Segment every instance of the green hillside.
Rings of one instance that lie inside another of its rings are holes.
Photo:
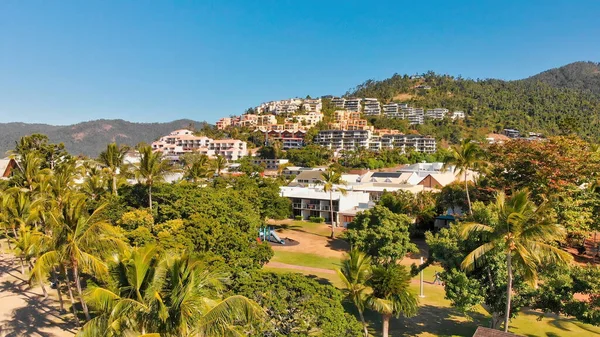
[[[590,92],[595,94],[600,95],[600,63],[590,62],[575,62],[561,67],[548,70],[524,80],[532,82],[540,81],[554,87],[576,89],[582,91]]]
[[[141,142],[150,142],[176,129],[187,127],[193,124],[195,128],[199,129],[206,123],[189,120],[178,120],[166,123],[134,123],[122,120],[95,120],[66,126],[56,126],[44,124],[9,123],[0,123],[0,158],[4,155],[7,150],[14,149],[15,143],[20,137],[36,133],[46,134],[53,143],[64,143],[69,152],[77,155],[81,154],[95,157],[105,148],[108,143],[113,142],[134,146]]]
[[[436,74],[430,72],[414,78],[397,74],[387,79],[379,81],[369,80],[347,92],[345,96],[374,97],[386,102],[393,101],[409,103],[413,106],[426,108],[443,107],[452,110],[462,110],[468,115],[462,130],[468,132],[474,132],[478,129],[498,132],[504,128],[515,128],[523,132],[541,132],[547,135],[561,135],[574,133],[587,139],[598,141],[600,137],[600,96],[574,89],[553,87],[549,84],[538,81],[506,81],[493,79],[475,80]],[[421,127],[435,132],[435,127],[427,126]],[[427,85],[431,89],[421,89]]]

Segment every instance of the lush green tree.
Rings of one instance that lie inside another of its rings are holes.
[[[487,167],[486,154],[481,149],[478,144],[466,138],[459,146],[453,146],[449,155],[444,160],[444,168],[453,167],[454,173],[460,174],[464,174],[465,192],[466,190],[467,204],[469,209],[469,213],[472,214],[471,203],[468,186],[468,171],[471,170],[484,171]]]
[[[185,255],[173,258],[161,257],[154,246],[134,249],[120,256],[115,266],[111,266],[111,280],[107,287],[91,287],[86,294],[86,298],[92,307],[98,311],[98,315],[86,324],[78,335],[79,337],[94,336],[126,336],[131,333],[142,334],[154,333],[161,336],[221,336],[239,334],[247,332],[241,329],[244,325],[261,319],[263,315],[262,310],[252,301],[242,296],[236,295],[222,299],[220,293],[223,289],[223,276],[206,269],[202,262]]]
[[[412,222],[408,216],[401,214],[395,214],[385,207],[377,205],[373,208],[359,213],[352,222],[348,224],[347,230],[344,234],[344,238],[348,241],[353,248],[363,251],[372,258],[376,264],[392,264],[403,259],[408,252],[416,252],[418,248],[410,241],[409,230]]]
[[[29,154],[34,153],[42,158],[41,166],[40,169],[48,168],[53,169],[55,165],[66,159],[70,158],[70,157],[63,143],[53,144],[49,142],[49,138],[45,135],[36,133],[31,135],[22,137],[20,139],[17,143],[13,153],[19,157],[24,158]]]
[[[332,151],[318,145],[310,144],[300,149],[291,149],[287,150],[285,154],[285,158],[289,159],[293,164],[301,166],[310,167],[325,165],[329,163],[333,157]],[[314,128],[310,129],[313,130]]]
[[[369,290],[368,285],[367,285],[371,277],[371,273],[372,269],[371,264],[371,259],[366,254],[355,249],[352,249],[349,253],[347,258],[342,261],[341,268],[337,272],[344,286],[343,290],[346,295],[353,303],[357,308],[361,322],[362,323],[365,337],[369,336],[367,325],[363,314]]]
[[[507,277],[507,301],[506,305],[504,329],[508,332],[510,315],[510,305],[512,293],[513,267],[520,273],[523,278],[533,284],[537,284],[538,276],[538,268],[544,263],[566,263],[572,260],[572,256],[551,244],[564,238],[564,228],[554,222],[553,218],[549,214],[545,205],[538,207],[530,199],[529,191],[522,190],[515,192],[508,200],[502,192],[497,196],[496,207],[498,214],[498,223],[494,225],[487,225],[475,223],[466,223],[461,230],[464,239],[474,235],[484,235],[488,240],[467,255],[461,264],[462,269],[471,270],[478,263],[484,263],[486,253],[497,248],[502,249],[506,254]]]
[[[317,335],[325,337],[356,336],[361,335],[361,325],[353,316],[344,311],[342,304],[343,296],[341,292],[332,286],[320,284],[316,281],[306,276],[294,273],[284,273],[254,272],[240,279],[232,285],[231,293],[242,295],[254,300],[266,310],[269,318],[256,333],[250,333],[251,336],[272,336],[281,337],[286,336],[295,337]]]
[[[221,175],[221,171],[226,168],[227,163],[227,159],[224,157],[220,155],[217,155],[213,161],[212,159],[212,169],[213,167],[215,173],[219,176]]]
[[[107,169],[109,174],[111,178],[112,183],[111,188],[113,195],[118,195],[117,186],[118,176],[119,172],[124,169],[124,159],[129,147],[125,146],[120,147],[115,143],[111,143],[107,145],[106,150],[102,151],[98,157],[98,161],[101,165]]]
[[[389,321],[392,316],[397,317],[401,316],[410,317],[415,316],[418,310],[418,302],[414,294],[409,291],[411,276],[406,267],[393,263],[386,266],[374,267],[369,283],[372,289],[372,293],[369,297],[369,306],[374,310],[382,314],[382,336],[387,337],[389,334]]]
[[[152,212],[152,187],[154,184],[163,180],[166,174],[173,171],[173,169],[169,162],[166,161],[161,158],[161,153],[157,152],[153,152],[151,146],[144,146],[139,149],[141,158],[135,173],[138,180],[142,179],[148,190],[148,206]]]

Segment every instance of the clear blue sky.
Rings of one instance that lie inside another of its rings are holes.
[[[326,1],[299,0],[197,1],[93,1],[1,0],[0,5],[0,122],[14,121],[65,124],[100,118],[120,118],[133,121],[152,122],[188,118],[213,122],[220,117],[238,113],[263,101],[308,95],[343,94],[346,90],[368,79],[383,79],[395,73],[420,73],[430,70],[464,77],[517,79],[578,60],[600,61],[600,1],[539,1],[535,0],[471,1]]]

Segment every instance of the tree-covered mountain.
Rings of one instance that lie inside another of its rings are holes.
[[[493,79],[475,80],[429,72],[420,76],[395,75],[382,81],[369,80],[347,92],[345,96],[374,97],[386,102],[394,101],[408,103],[412,106],[427,108],[443,107],[451,110],[463,110],[468,117],[461,127],[466,133],[478,131],[499,131],[505,128],[515,128],[523,132],[539,132],[549,135],[562,135],[574,133],[587,139],[600,140],[600,95],[569,88],[559,88],[540,81],[506,81]],[[419,126],[417,130],[425,128],[430,132],[437,127],[445,127],[448,121]]]
[[[554,87],[575,89],[583,91],[588,91],[600,95],[600,63],[590,62],[575,62],[561,67],[548,70],[523,80],[533,82],[539,81]]]
[[[166,123],[134,123],[122,120],[95,120],[66,126],[58,126],[43,124],[11,123],[0,123],[0,158],[4,155],[6,151],[14,149],[16,141],[23,136],[35,133],[41,133],[47,135],[52,143],[64,143],[68,151],[73,154],[80,154],[95,157],[104,149],[108,143],[113,142],[134,146],[141,142],[150,142],[176,129],[187,128],[193,125],[196,129],[200,129],[207,123],[188,120],[178,120]]]

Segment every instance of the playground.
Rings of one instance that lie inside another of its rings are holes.
[[[345,229],[335,228],[335,238],[330,238],[332,228],[327,224],[290,220],[272,221],[268,224],[279,238],[288,238],[298,243],[294,245],[272,244],[275,255],[263,269],[277,273],[292,272],[301,273],[322,283],[330,284],[338,288],[343,287],[336,271],[349,248],[347,243],[339,238]],[[489,314],[481,305],[468,317],[454,309],[446,298],[442,284],[434,284],[435,273],[442,271],[441,267],[433,265],[424,269],[424,297],[419,298],[419,315],[412,318],[392,319],[390,335],[421,336],[471,336],[479,325],[487,326]],[[532,310],[523,310],[511,325],[512,332],[525,336],[579,336],[600,335],[600,328],[579,322],[569,317],[550,315],[541,316],[540,312]],[[401,261],[402,265],[420,264],[420,257],[428,257],[428,247],[422,239],[415,242],[419,248],[420,252],[408,256]],[[368,310],[366,316],[371,332],[375,337],[380,330],[381,316]],[[419,294],[419,275],[412,279],[412,289],[415,294]]]

